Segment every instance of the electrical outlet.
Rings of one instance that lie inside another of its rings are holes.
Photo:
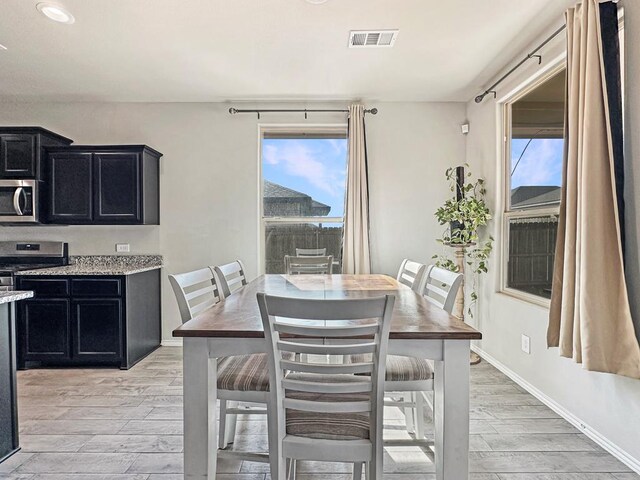
[[[521,347],[522,351],[528,354],[530,354],[530,337],[523,334],[521,336]]]
[[[130,246],[127,242],[127,244],[122,244],[118,243],[117,245],[116,243],[116,252],[121,253],[125,253],[130,252]]]

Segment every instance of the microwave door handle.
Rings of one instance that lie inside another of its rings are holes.
[[[19,216],[23,216],[23,212],[20,206],[20,196],[25,193],[24,192],[24,188],[22,187],[18,187],[15,191],[13,197],[13,203],[14,209],[17,215]]]

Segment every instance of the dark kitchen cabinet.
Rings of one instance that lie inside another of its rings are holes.
[[[49,180],[45,213],[47,223],[72,224],[134,225],[159,223],[159,158],[163,155],[147,146],[134,145],[132,146],[77,146],[49,149],[46,162]],[[74,169],[66,167],[74,163],[83,163]]]
[[[18,406],[16,374],[16,357],[14,302],[0,304],[0,463],[19,450]]]
[[[44,298],[42,299],[31,299],[23,301],[20,306],[22,312],[20,330],[18,341],[20,350],[24,353],[24,357],[30,360],[46,360],[51,359],[70,360],[70,336],[69,299],[50,299]]]
[[[45,155],[44,150],[49,147],[71,145],[71,140],[39,127],[0,127],[0,179],[32,179],[43,180],[41,162]]]
[[[86,357],[92,360],[111,361],[119,361],[122,356],[122,304],[119,298],[113,299],[88,299],[74,300],[72,305],[73,309],[72,321],[73,329],[73,357],[79,359]]]
[[[93,182],[91,153],[67,152],[57,152],[49,155],[47,160],[48,166],[48,195],[47,209],[49,222],[56,223],[79,222],[83,221],[90,222],[93,217]]]
[[[17,319],[18,345],[18,368],[24,369],[32,365],[98,366],[117,366],[128,369],[160,345],[161,332],[160,321],[160,269],[127,275],[113,276],[17,276],[18,289],[34,290],[34,297],[19,304]]]

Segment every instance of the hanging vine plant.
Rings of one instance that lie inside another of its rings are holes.
[[[469,316],[473,318],[472,307],[478,301],[477,288],[477,276],[488,272],[488,260],[492,250],[494,238],[490,235],[486,241],[481,241],[481,231],[492,217],[485,200],[486,191],[484,179],[478,178],[472,182],[472,175],[468,168],[468,164],[465,165],[467,172],[462,178],[458,178],[459,167],[452,167],[446,170],[445,177],[450,185],[450,189],[454,196],[446,201],[443,205],[436,210],[435,215],[440,225],[446,226],[441,237],[436,240],[445,247],[460,247],[465,249],[465,262],[470,268],[474,278],[473,288],[470,296],[471,302],[466,309]],[[436,266],[455,272],[459,272],[460,268],[451,255],[451,250],[447,248],[443,254],[434,256]]]

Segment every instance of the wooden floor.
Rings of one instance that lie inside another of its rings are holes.
[[[20,413],[22,451],[0,465],[0,478],[9,480],[167,480],[182,479],[182,376],[181,349],[164,347],[130,370],[31,370],[19,373]],[[471,479],[478,480],[628,480],[640,478],[491,366],[484,362],[472,368],[471,431]],[[396,447],[385,449],[385,479],[434,480],[434,467],[429,455],[416,447]],[[219,480],[269,480],[267,464],[221,460],[219,464]],[[350,480],[349,465],[302,462],[299,467],[299,480]],[[234,449],[255,449],[267,447],[265,420],[247,420],[240,421]],[[398,409],[388,407],[385,412],[386,436],[404,437],[402,414]]]

